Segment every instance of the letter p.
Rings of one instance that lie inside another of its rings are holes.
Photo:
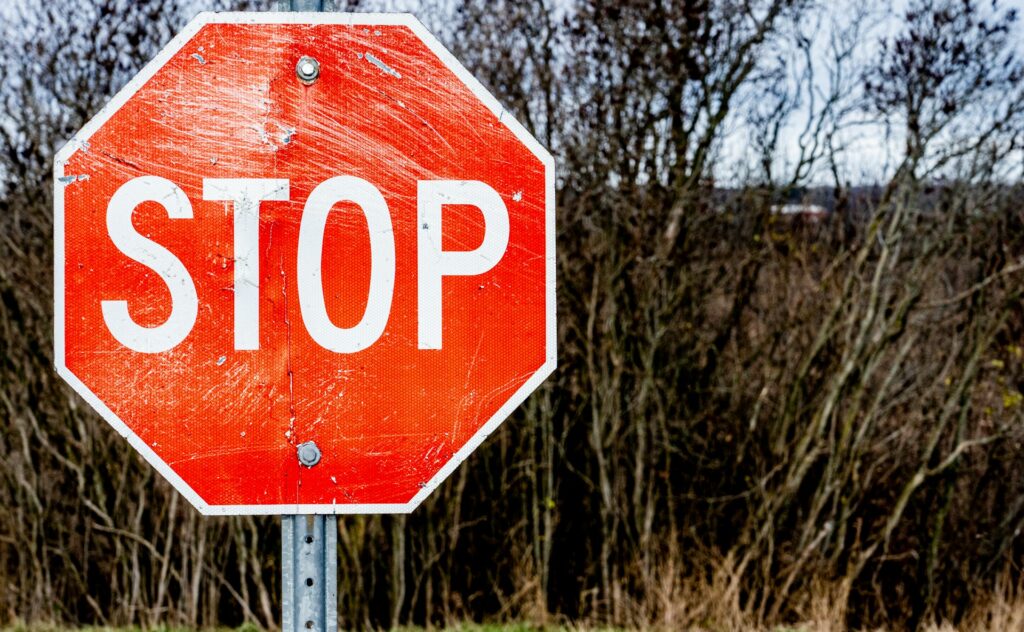
[[[418,182],[418,239],[417,249],[418,271],[418,349],[442,349],[442,279],[446,276],[470,276],[488,272],[501,259],[507,248],[510,229],[508,211],[499,194],[491,187],[479,181],[438,180]],[[443,251],[442,246],[442,209],[445,204],[474,206],[482,212],[485,225],[484,237],[478,248],[468,251]]]

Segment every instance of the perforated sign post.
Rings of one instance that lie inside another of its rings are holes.
[[[535,139],[411,16],[330,13],[204,14],[194,20],[58,153],[55,162],[55,363],[61,376],[204,514],[283,514],[285,630],[334,629],[334,514],[411,512],[555,367],[554,161]]]

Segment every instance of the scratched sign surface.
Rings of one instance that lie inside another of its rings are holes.
[[[553,162],[550,156],[414,18],[406,15],[298,14],[201,14],[60,151],[55,161],[55,338],[57,371],[203,513],[411,512],[555,367]],[[320,65],[315,80],[301,81],[296,69],[305,57]],[[313,466],[299,461],[298,447],[313,442],[321,457]]]

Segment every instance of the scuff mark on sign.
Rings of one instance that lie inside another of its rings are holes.
[[[517,202],[521,201],[523,197],[523,193],[520,189],[520,191],[516,191],[513,196],[513,200]]]
[[[296,413],[294,395],[294,374],[292,364],[292,330],[291,323],[288,313],[288,292],[287,277],[285,271],[283,256],[280,261],[280,272],[282,284],[282,294],[284,301],[284,316],[283,320],[286,328],[286,342],[287,368],[289,395],[289,427],[285,434],[286,437],[291,444],[295,445],[294,436]]]
[[[371,63],[387,74],[399,79],[401,79],[401,75],[398,71],[391,67],[368,51],[364,57]]]
[[[195,59],[201,64],[199,65],[205,65],[207,62],[203,56],[198,53],[193,53],[191,56]]]
[[[414,110],[407,107],[405,103],[400,100],[394,99],[393,101],[401,108],[416,117],[421,124],[422,125],[430,129],[437,137],[442,142],[450,149],[453,149],[451,145],[437,129],[426,119]]]
[[[144,172],[143,168],[137,164],[107,151],[100,151],[101,154],[115,163],[129,167],[140,173]]]

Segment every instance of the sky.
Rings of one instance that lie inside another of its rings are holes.
[[[816,67],[815,89],[821,94],[829,93],[829,34],[848,26],[855,9],[865,11],[865,19],[854,40],[855,50],[851,68],[863,67],[878,57],[881,41],[897,34],[901,26],[901,18],[908,6],[908,0],[831,0],[822,4],[822,12],[804,26],[813,39],[813,62]],[[890,129],[878,122],[869,122],[866,116],[851,116],[849,126],[837,136],[843,149],[839,166],[844,181],[856,184],[871,184],[884,181],[895,169],[904,149],[904,139],[897,125]],[[740,125],[735,125],[723,145],[719,181],[736,183],[744,178],[744,171],[751,160],[749,134]],[[799,154],[800,132],[806,127],[809,117],[805,109],[796,113],[779,135],[784,157],[777,163],[781,172],[792,166]],[[1001,9],[1017,8],[1020,13],[1016,27],[1019,54],[1024,58],[1024,0],[999,0]],[[832,176],[824,167],[812,173],[812,184],[832,185]],[[862,82],[859,76],[848,72],[845,84],[851,89],[846,93],[853,97]],[[805,66],[798,58],[791,69],[790,77],[799,76]],[[980,2],[982,11],[991,13],[990,1]]]
[[[895,33],[899,25],[898,17],[906,8],[909,0],[828,0],[820,3],[820,9],[788,36],[791,42],[801,35],[812,39],[812,61],[816,72],[813,87],[817,94],[813,104],[805,97],[781,131],[780,142],[782,156],[776,163],[776,170],[781,174],[791,169],[798,156],[801,133],[810,119],[809,106],[820,105],[823,96],[829,92],[829,34],[849,26],[854,10],[865,10],[865,18],[854,40],[855,58],[850,66],[857,67],[876,57],[880,40]],[[844,149],[840,165],[844,180],[855,183],[871,183],[883,180],[891,173],[902,148],[902,138],[881,124],[852,124],[837,136]],[[745,124],[743,109],[738,109],[727,124],[728,132],[721,144],[716,179],[723,184],[736,184],[749,179],[757,164],[757,157],[751,149],[749,128]],[[430,26],[431,18],[440,19],[444,11],[429,10],[425,7],[451,7],[451,0],[364,0],[364,10],[414,12]],[[787,72],[789,83],[793,86],[807,66],[801,56],[793,56]],[[0,20],[11,17],[16,2],[32,3],[40,0],[0,0]],[[844,79],[844,93],[851,97],[859,87],[860,79],[849,72]],[[823,184],[832,183],[828,170],[820,169],[812,173],[811,181]],[[1018,7],[1024,15],[1024,0],[1000,0],[1003,8]],[[570,0],[554,0],[555,9],[564,9],[571,4]],[[1024,56],[1024,30],[1018,28],[1020,48]],[[192,0],[198,10],[209,3],[200,0]],[[326,0],[329,9],[340,4],[339,0]]]

